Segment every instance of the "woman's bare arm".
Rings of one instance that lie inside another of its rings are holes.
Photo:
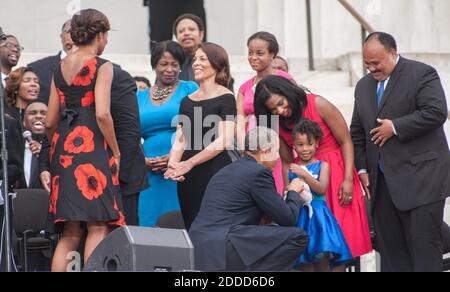
[[[50,95],[49,100],[45,126],[46,126],[46,130],[49,141],[51,141],[54,133],[55,132],[59,122],[60,116],[60,101],[53,78],[52,77]]]
[[[102,65],[99,70],[95,88],[96,117],[97,122],[99,127],[115,158],[120,158],[120,149],[119,149],[115,133],[114,126],[112,118],[110,111],[111,97],[111,90],[113,75],[113,68],[112,64],[108,62]]]

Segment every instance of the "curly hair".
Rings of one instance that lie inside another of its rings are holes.
[[[70,28],[70,34],[72,39],[77,46],[81,46],[86,45],[91,43],[99,33],[106,32],[110,30],[110,24],[108,18],[101,12],[97,10],[93,9],[84,9],[75,14],[72,18]]]
[[[314,121],[310,120],[311,119],[302,118],[294,128],[292,132],[293,139],[295,140],[296,136],[299,134],[306,135],[308,139],[309,142],[311,142],[313,138],[314,140],[319,141],[323,138],[323,132],[319,124]]]
[[[27,67],[21,67],[11,72],[6,82],[5,90],[6,94],[6,104],[11,107],[14,107],[16,103],[19,90],[21,84],[23,79],[23,77],[27,72],[31,72],[35,74],[37,74],[31,68]]]

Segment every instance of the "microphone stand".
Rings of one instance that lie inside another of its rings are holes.
[[[0,79],[0,115],[1,147],[1,159],[3,174],[2,181],[3,179],[2,187],[1,191],[2,191],[4,199],[4,215],[5,233],[2,239],[5,239],[5,246],[3,255],[1,258],[6,261],[6,272],[12,272],[11,242],[10,207],[9,189],[8,174],[8,153],[6,145],[7,141],[6,138],[5,127],[5,123],[4,90],[2,81]],[[6,36],[0,26],[0,40],[6,40]],[[0,70],[2,65],[0,60]]]

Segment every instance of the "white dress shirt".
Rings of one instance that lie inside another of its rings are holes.
[[[32,159],[32,155],[33,155],[28,142],[25,142],[24,162],[24,170],[25,178],[27,186],[29,186],[30,182],[31,170]]]
[[[384,79],[384,93],[386,89],[388,84],[391,77],[390,75],[385,81]],[[367,173],[367,169],[362,169],[358,171],[358,175]],[[379,90],[381,85],[381,81],[379,81],[377,87],[377,93]],[[393,131],[395,136],[397,136],[397,134],[394,124],[393,126]],[[396,65],[397,65],[400,59],[400,55],[398,55],[396,61]],[[384,99],[384,96],[383,97]]]
[[[389,76],[384,82],[384,93],[390,80],[391,76]],[[393,129],[394,135],[396,135],[397,137],[397,133],[394,125],[393,124]],[[397,65],[400,59],[400,55],[398,55],[396,61],[396,65]],[[381,82],[378,82],[377,91],[377,93],[381,85]]]
[[[6,84],[5,79],[9,76],[0,72],[2,84],[3,84],[3,88],[5,88]]]

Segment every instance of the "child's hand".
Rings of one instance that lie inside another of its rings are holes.
[[[297,178],[296,177],[287,187],[287,191],[292,191],[296,192],[300,194],[304,189],[304,185],[305,185],[303,181]]]
[[[291,172],[303,178],[307,175],[307,171],[306,171],[300,166],[296,164],[290,164],[290,166],[289,167]]]
[[[300,194],[300,198],[303,205],[312,203],[313,197],[313,196],[310,189],[309,185],[305,184],[304,185],[304,189]]]

